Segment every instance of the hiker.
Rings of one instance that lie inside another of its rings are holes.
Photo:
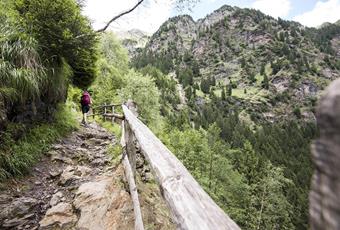
[[[89,92],[86,90],[85,89],[81,97],[81,101],[80,99],[82,113],[83,115],[82,124],[85,124],[86,126],[87,122],[86,115],[89,110],[90,110],[91,98]]]

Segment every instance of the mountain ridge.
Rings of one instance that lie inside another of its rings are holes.
[[[189,84],[184,84],[184,88],[191,88],[190,91],[195,91],[196,98],[201,97],[206,101],[211,89],[218,98],[223,90],[232,84],[235,98],[247,102],[244,104],[261,104],[256,109],[262,116],[266,113],[273,113],[279,117],[290,115],[294,115],[294,111],[301,110],[301,114],[307,119],[315,119],[313,113],[313,107],[322,90],[330,81],[340,76],[340,63],[331,58],[340,50],[332,50],[327,27],[321,30],[304,27],[300,23],[275,19],[256,10],[233,7],[225,5],[203,18],[195,21],[188,15],[175,16],[162,24],[158,31],[153,34],[145,47],[133,61],[136,67],[145,66],[147,62],[156,63],[165,72],[174,72],[179,73],[178,69],[183,70],[190,69],[193,73],[183,78],[189,78]],[[204,93],[202,88],[196,86],[212,77],[216,80],[216,85],[210,85]],[[333,23],[331,34],[340,34],[340,27]],[[182,77],[177,74],[179,81]]]

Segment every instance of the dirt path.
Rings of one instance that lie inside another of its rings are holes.
[[[94,123],[87,127],[83,127],[58,143],[54,145],[35,167],[29,175],[20,179],[10,180],[0,188],[0,229],[134,229],[133,208],[129,195],[124,188],[124,175],[121,166],[114,168],[111,164],[109,155],[107,151],[109,145],[118,141],[113,136]]]

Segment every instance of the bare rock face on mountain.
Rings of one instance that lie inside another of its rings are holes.
[[[133,30],[115,32],[116,35],[123,45],[128,51],[128,53],[131,58],[135,56],[138,49],[140,49],[144,48],[150,37],[150,35],[146,32],[142,31],[138,29],[131,29]]]

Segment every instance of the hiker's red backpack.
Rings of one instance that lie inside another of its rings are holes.
[[[84,105],[89,105],[91,102],[90,94],[89,93],[85,91],[82,96],[81,99],[81,105],[86,106]]]

